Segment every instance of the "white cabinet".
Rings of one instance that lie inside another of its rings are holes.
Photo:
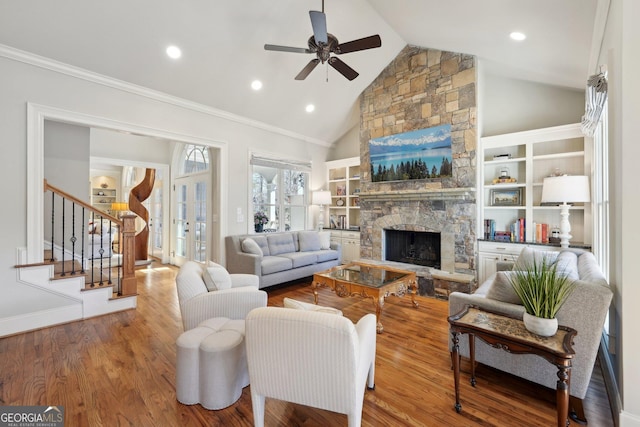
[[[592,139],[581,134],[580,123],[549,128],[481,138],[478,173],[478,191],[477,198],[479,215],[477,232],[479,237],[491,239],[491,236],[485,236],[484,220],[494,220],[495,230],[507,232],[515,222],[523,217],[525,225],[523,241],[529,243],[545,243],[537,239],[535,224],[547,224],[549,230],[560,224],[560,208],[556,206],[545,206],[541,204],[542,184],[543,178],[557,173],[571,175],[590,175],[592,156]],[[591,243],[591,207],[588,203],[571,206],[570,213],[572,243]],[[496,182],[496,180],[506,175],[514,182]]]
[[[540,250],[551,251],[558,251],[561,249],[556,246],[528,244],[486,241],[478,241],[478,285],[480,285],[496,271],[497,263],[502,261],[511,262],[515,262],[523,248],[530,247]]]
[[[331,230],[331,239],[332,243],[336,243],[341,245],[342,253],[341,263],[345,264],[356,260],[360,258],[360,233],[356,231],[340,230],[334,229],[336,230]]]
[[[359,204],[360,184],[360,172],[359,157],[345,159],[326,162],[328,190],[331,192],[332,203],[324,214],[329,216],[324,222],[325,226],[336,229],[344,229],[359,230],[360,224],[360,208]]]

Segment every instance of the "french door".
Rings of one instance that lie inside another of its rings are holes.
[[[208,190],[207,181],[209,174],[204,174],[175,179],[175,188],[174,239],[175,243],[174,258],[175,264],[179,266],[189,260],[204,262],[208,259],[208,240],[207,235],[208,213],[207,201]]]
[[[162,182],[154,184],[154,189],[150,197],[147,201],[149,202],[147,208],[149,212],[149,255],[161,260],[163,257],[163,194]]]

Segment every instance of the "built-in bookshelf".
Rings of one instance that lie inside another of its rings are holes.
[[[555,240],[549,241],[560,224],[560,206],[541,204],[543,178],[557,174],[578,175],[590,175],[592,156],[592,139],[583,135],[578,124],[560,126],[481,138],[479,156],[477,201],[479,214],[477,236],[485,242],[495,242],[509,254],[519,253],[524,244],[556,245]],[[573,204],[570,209],[571,243],[583,247],[591,244],[591,204]],[[479,259],[500,260],[495,256],[481,253],[484,245],[479,245]],[[508,247],[513,242],[519,242],[518,246]],[[479,271],[479,279],[487,275]],[[483,269],[483,262],[479,262],[479,270]]]
[[[360,188],[360,161],[359,157],[350,158],[326,162],[327,174],[327,181],[328,189],[331,193],[331,205],[327,207],[326,216],[324,224],[330,228],[350,230],[359,230],[360,224],[360,207],[359,202]]]

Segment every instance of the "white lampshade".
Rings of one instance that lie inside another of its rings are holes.
[[[331,195],[330,191],[322,190],[318,191],[314,191],[312,194],[312,204],[315,205],[330,205],[331,203]]]
[[[572,176],[564,175],[562,176],[546,177],[543,181],[543,185],[541,203],[569,203],[590,202],[589,176]]]

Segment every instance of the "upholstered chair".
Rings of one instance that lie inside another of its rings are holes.
[[[349,427],[361,426],[365,383],[370,389],[374,388],[376,341],[376,317],[372,314],[365,315],[354,325],[348,318],[331,313],[275,307],[266,307],[252,310],[246,318],[246,345],[254,420],[254,426],[264,427],[265,397],[272,398],[309,406],[347,415]]]
[[[243,320],[251,310],[258,307],[265,307],[267,303],[267,293],[258,289],[259,281],[258,277],[251,274],[229,274],[225,268],[218,264],[211,262],[205,264],[189,261],[181,267],[176,277],[176,287],[184,330],[186,331],[196,327],[205,320],[216,317],[223,317],[233,320]]]

